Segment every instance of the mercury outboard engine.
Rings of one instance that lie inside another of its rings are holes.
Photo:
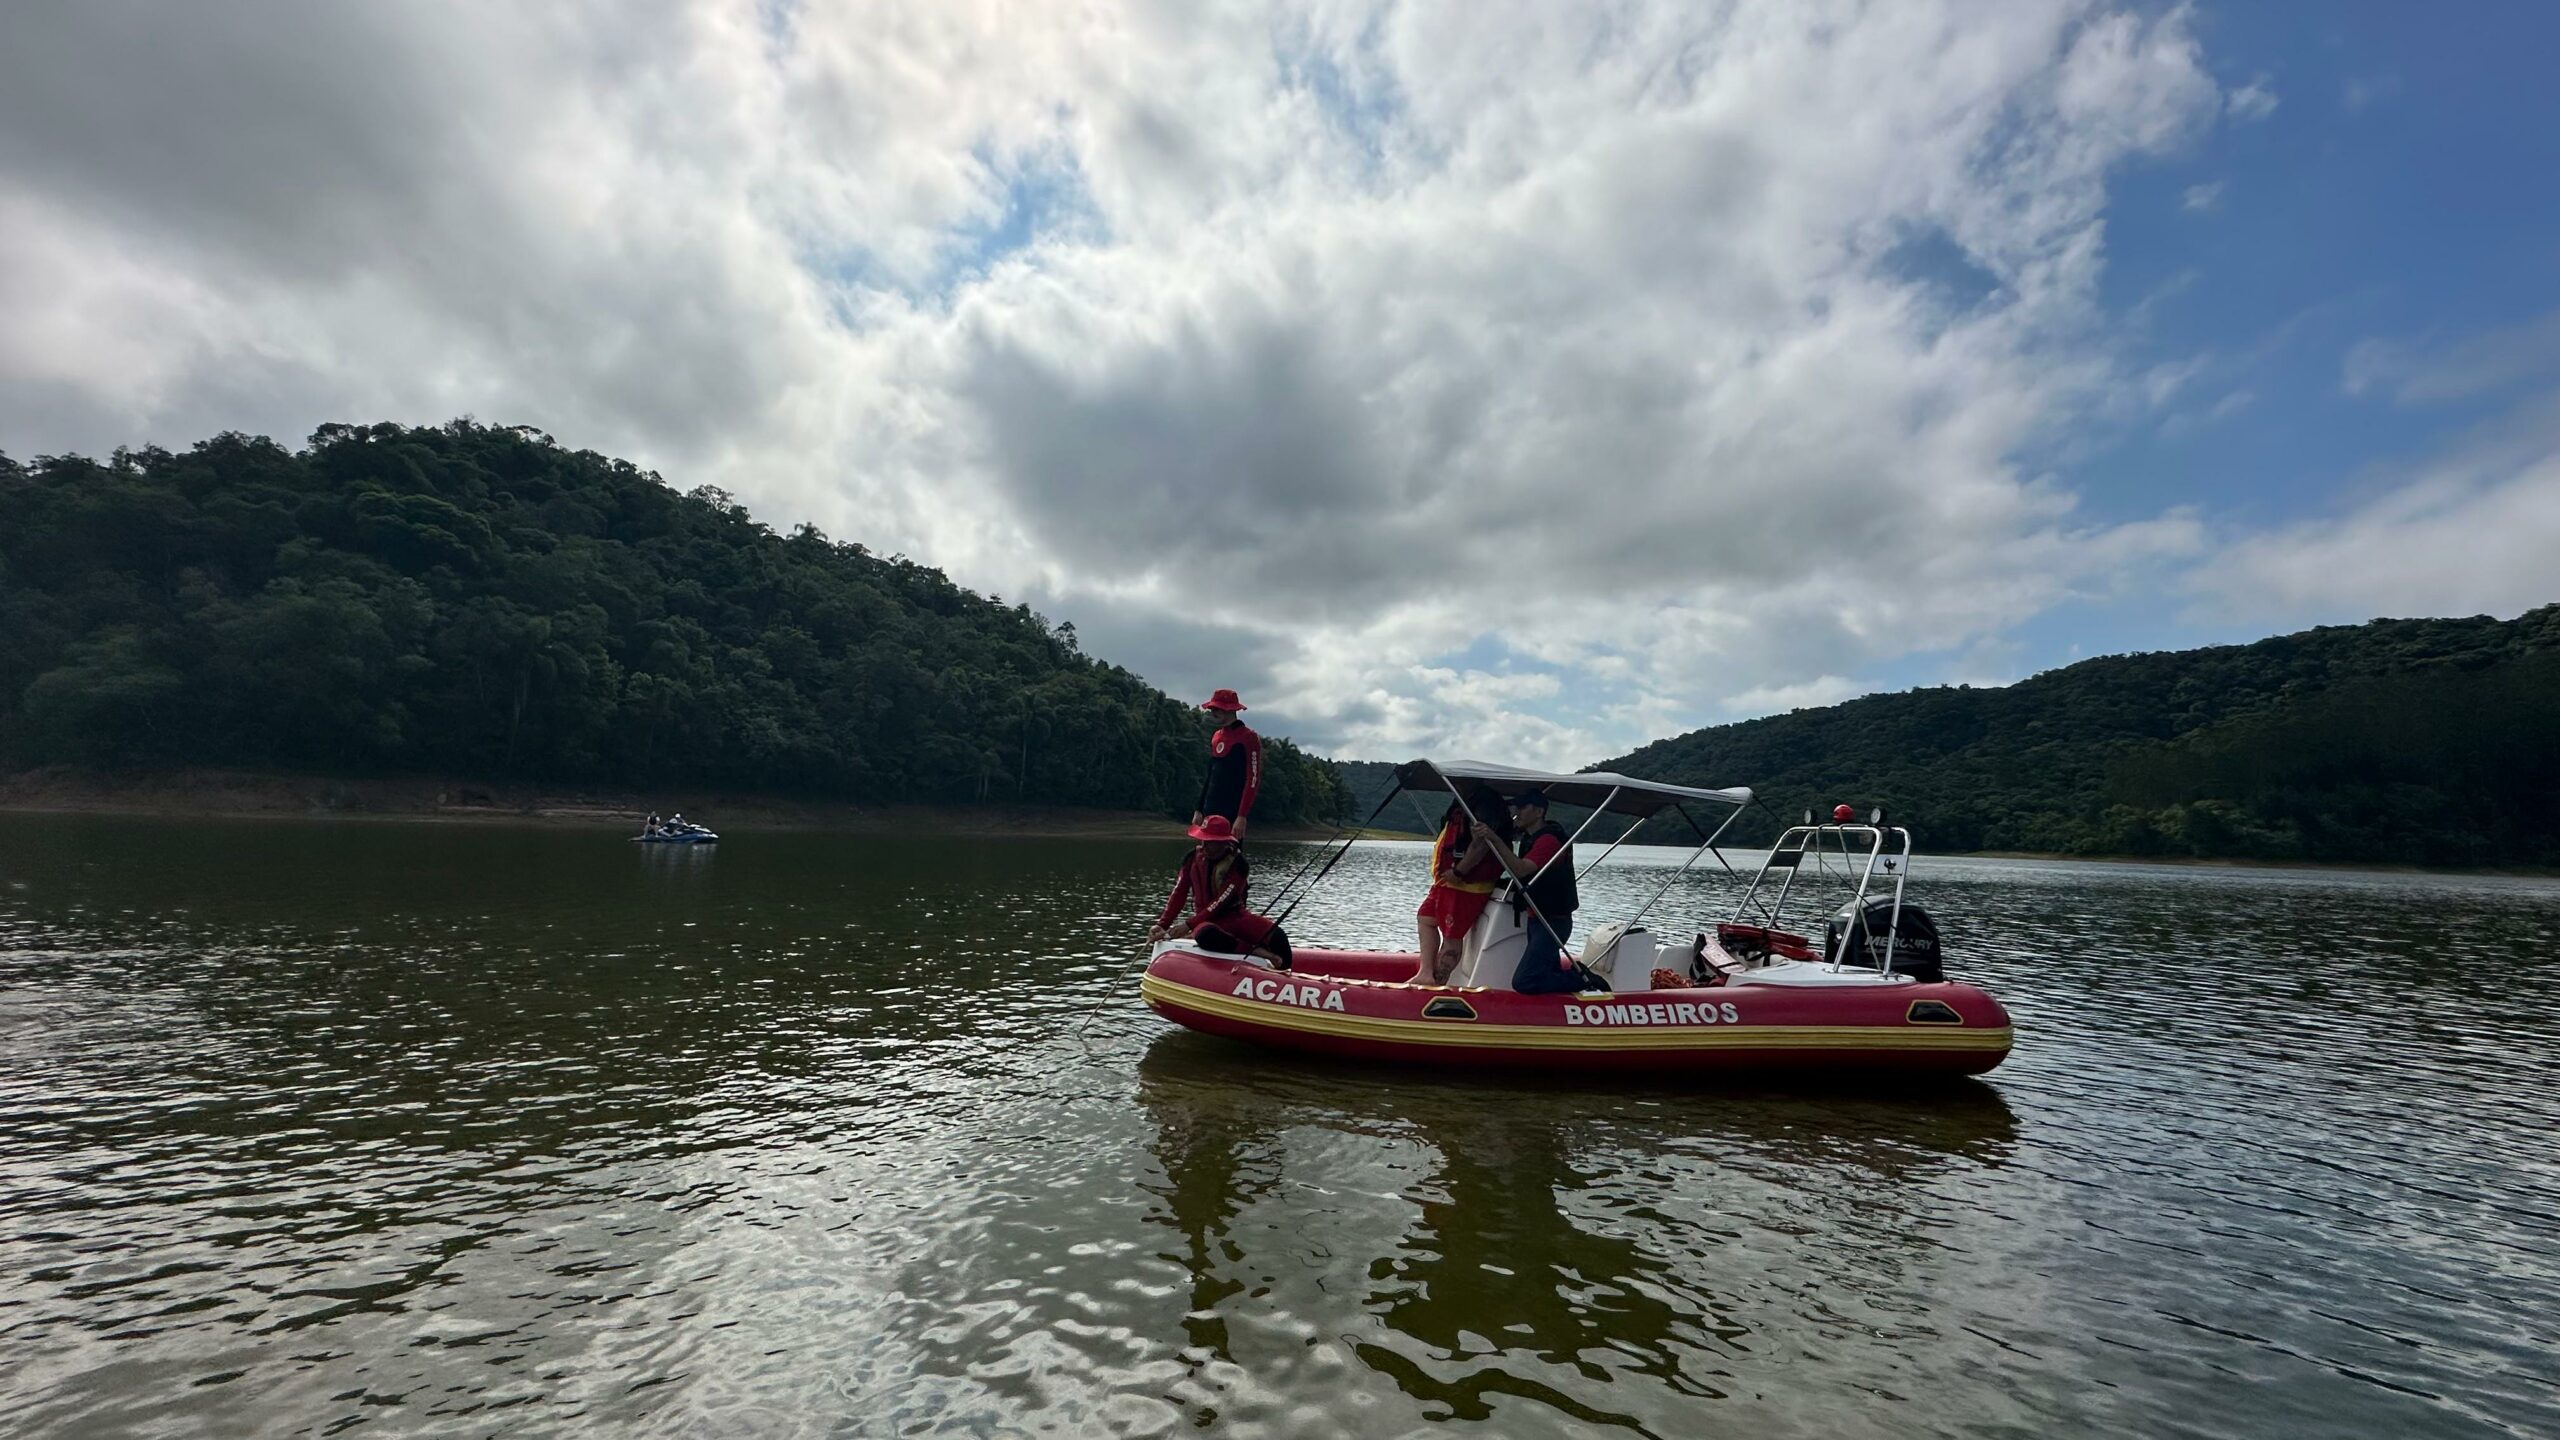
[[[1944,981],[1939,934],[1932,918],[1923,909],[1906,901],[1902,904],[1897,931],[1893,900],[1886,898],[1867,900],[1862,916],[1853,901],[1828,919],[1825,929],[1825,956],[1880,968],[1886,960],[1889,936],[1891,940],[1893,973],[1908,975],[1922,983]]]

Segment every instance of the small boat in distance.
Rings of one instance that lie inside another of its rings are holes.
[[[660,823],[653,815],[640,834],[629,838],[635,843],[684,845],[716,844],[719,838],[717,834],[701,826],[687,822],[679,815]]]
[[[1983,1074],[2009,1054],[2013,1032],[2006,1009],[1980,988],[1944,977],[1934,922],[1903,897],[1912,850],[1908,830],[1840,809],[1829,822],[1788,827],[1727,919],[1675,937],[1645,928],[1642,917],[1704,855],[1752,797],[1749,789],[1699,790],[1604,773],[1548,774],[1483,763],[1418,760],[1397,768],[1399,790],[1447,790],[1463,809],[1482,786],[1507,799],[1533,789],[1591,813],[1572,837],[1578,841],[1604,813],[1626,819],[1626,830],[1581,871],[1585,876],[1650,816],[1677,812],[1699,836],[1699,846],[1630,917],[1590,932],[1578,958],[1608,989],[1561,995],[1520,994],[1508,987],[1536,912],[1498,897],[1476,921],[1447,984],[1415,983],[1419,955],[1297,947],[1291,970],[1177,940],[1156,946],[1141,982],[1142,998],[1161,1015],[1192,1029],[1287,1049],[1362,1060],[1667,1073],[1686,1070]],[[1787,928],[1789,905],[1814,898],[1806,879],[1828,877],[1850,894],[1821,924],[1821,938]],[[1713,833],[1698,826],[1689,806],[1731,809]]]

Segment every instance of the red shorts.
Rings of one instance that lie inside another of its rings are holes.
[[[1446,885],[1433,885],[1417,911],[1417,917],[1433,919],[1443,937],[1453,940],[1463,938],[1473,926],[1492,897],[1490,893],[1457,889]]]

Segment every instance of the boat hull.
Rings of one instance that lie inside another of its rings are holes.
[[[1535,996],[1486,987],[1423,986],[1404,983],[1419,963],[1414,956],[1302,949],[1291,973],[1183,948],[1155,955],[1141,982],[1142,996],[1159,1014],[1190,1029],[1284,1049],[1361,1061],[1648,1073],[1683,1071],[1895,1072],[1952,1075],[1983,1074],[2005,1059],[2013,1040],[2009,1016],[1991,995],[1961,982],[1806,989],[1748,984],[1615,995]]]

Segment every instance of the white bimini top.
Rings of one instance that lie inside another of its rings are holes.
[[[1747,787],[1711,789],[1680,786],[1607,772],[1550,773],[1481,761],[1439,761],[1419,759],[1398,766],[1395,773],[1400,788],[1419,791],[1454,790],[1460,782],[1483,783],[1510,798],[1533,788],[1545,792],[1551,800],[1576,807],[1641,818],[1686,803],[1716,804],[1739,808],[1750,803],[1754,793]]]

